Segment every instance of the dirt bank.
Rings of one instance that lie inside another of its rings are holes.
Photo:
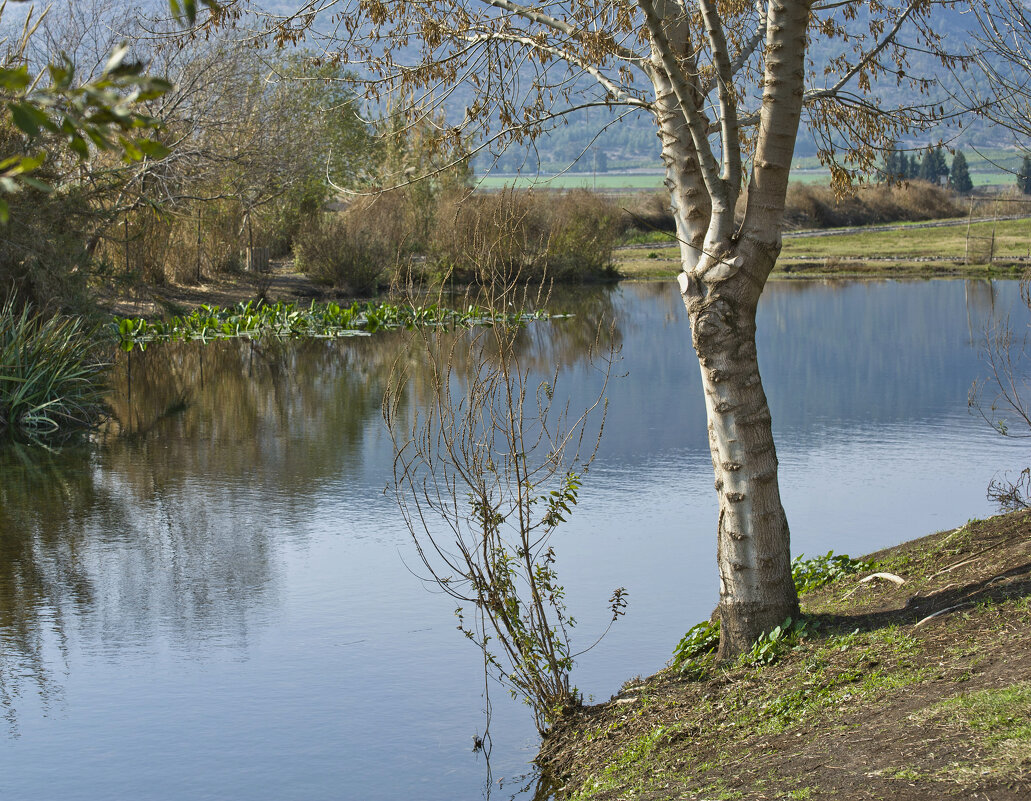
[[[1031,798],[1031,514],[1022,512],[978,521],[869,556],[873,566],[802,597],[803,611],[819,623],[816,633],[779,662],[761,667],[729,667],[711,671],[705,679],[691,681],[668,669],[645,680],[632,680],[609,702],[586,709],[556,726],[543,743],[539,761],[563,788],[561,797],[604,799],[868,799],[1022,801]],[[889,572],[905,580],[901,585],[882,579],[860,581],[874,572]]]
[[[98,299],[99,306],[108,312],[122,316],[160,317],[169,314],[185,314],[202,305],[231,306],[241,302],[263,298],[270,302],[282,301],[291,303],[308,304],[313,300],[341,299],[339,295],[315,283],[305,275],[295,271],[292,260],[281,260],[272,264],[269,271],[261,274],[242,272],[219,277],[206,277],[203,282],[190,285],[167,284],[138,286],[126,293],[103,292]]]

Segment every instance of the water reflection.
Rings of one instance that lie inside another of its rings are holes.
[[[391,500],[381,493],[391,473],[392,449],[379,415],[383,391],[398,364],[410,368],[406,402],[413,411],[428,397],[424,343],[410,333],[332,341],[172,345],[120,356],[113,370],[112,420],[90,445],[51,454],[10,445],[0,450],[0,702],[22,737],[0,744],[5,769],[0,794],[24,799],[130,797],[164,785],[170,798],[466,798],[478,796],[482,765],[469,755],[469,737],[482,723],[476,656],[454,632],[450,606],[425,592],[403,566],[410,547]],[[1017,285],[974,282],[774,283],[759,308],[760,358],[782,456],[786,505],[802,548],[860,553],[934,528],[928,514],[985,514],[981,470],[999,468],[1004,445],[966,417],[966,389],[978,372],[979,331],[1019,305]],[[577,685],[603,698],[631,673],[659,669],[685,624],[708,614],[713,601],[711,474],[698,376],[679,294],[669,283],[646,283],[554,294],[549,305],[576,317],[524,329],[516,342],[523,363],[545,376],[560,366],[575,404],[592,397],[599,379],[588,358],[597,345],[620,347],[627,379],[611,383],[605,438],[579,507],[560,543],[560,567],[586,638],[613,585],[631,587],[630,616],[582,663]],[[494,777],[521,775],[535,745],[526,710],[494,698]],[[436,336],[460,376],[476,368],[462,331]],[[43,774],[53,752],[68,764],[65,783]]]
[[[306,536],[304,518],[327,481],[360,480],[370,466],[382,488],[391,455],[379,422],[385,385],[399,362],[415,367],[406,393],[418,403],[431,395],[426,373],[417,369],[425,355],[425,342],[411,333],[387,333],[368,338],[298,342],[229,340],[206,345],[173,343],[117,356],[112,372],[111,417],[91,446],[54,453],[12,446],[0,451],[0,628],[0,703],[13,722],[16,699],[32,686],[42,699],[53,698],[58,687],[45,655],[49,641],[62,650],[70,617],[91,648],[112,651],[143,647],[158,635],[178,649],[212,639],[244,646],[252,621],[262,619],[275,597],[276,573],[273,532],[283,537],[281,522],[293,519],[286,536]],[[618,340],[607,292],[564,302],[578,322],[549,331],[544,325],[521,330],[516,348],[529,369],[553,369],[581,363],[600,335],[607,344]],[[457,355],[453,367],[461,376],[475,369],[471,349],[452,346],[470,333],[460,331],[437,334],[440,347]],[[270,502],[281,516],[274,528],[268,522]]]

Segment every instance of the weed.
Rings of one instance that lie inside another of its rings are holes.
[[[794,584],[799,595],[804,594],[844,577],[869,568],[870,563],[850,558],[846,555],[835,555],[832,550],[824,555],[806,559],[803,553],[794,558],[791,565]]]
[[[35,314],[26,306],[20,311],[15,310],[13,300],[9,299],[0,309],[0,429],[34,438],[48,437],[91,426],[98,421],[102,411],[103,373],[107,366],[96,357],[96,333],[79,319],[57,315],[45,318]]]
[[[688,630],[674,649],[671,666],[689,678],[698,679],[707,675],[708,669],[714,659],[719,644],[720,630],[719,621],[704,621]]]
[[[772,664],[798,645],[803,640],[812,634],[812,628],[809,621],[805,619],[794,620],[789,617],[780,625],[756,640],[751,649],[739,658],[739,664],[755,666]]]

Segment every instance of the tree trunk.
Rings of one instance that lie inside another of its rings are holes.
[[[812,0],[783,0],[765,6],[763,96],[744,218],[736,221],[736,204],[742,184],[739,123],[734,92],[726,90],[735,74],[716,4],[699,3],[715,68],[721,150],[718,161],[708,140],[715,129],[706,116],[708,93],[695,60],[695,44],[682,6],[672,0],[640,0],[653,49],[648,71],[656,93],[655,109],[684,268],[678,279],[690,320],[693,344],[700,363],[707,412],[709,439],[719,503],[718,554],[720,581],[721,658],[734,657],[798,610],[798,598],[791,578],[789,530],[780,497],[770,413],[760,380],[755,343],[755,314],[758,300],[780,252],[783,209],[804,92],[806,33]]]
[[[706,405],[709,442],[719,502],[718,555],[720,582],[721,659],[731,657],[748,650],[756,639],[798,612],[798,599],[791,577],[788,523],[780,499],[776,454],[768,404],[760,379],[755,340],[755,304],[714,287],[707,292],[686,294],[694,347],[699,360]]]

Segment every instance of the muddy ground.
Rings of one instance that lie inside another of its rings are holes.
[[[976,522],[869,556],[870,566],[802,598],[803,612],[818,624],[816,633],[773,665],[712,668],[702,680],[691,680],[669,669],[645,680],[631,680],[610,702],[586,708],[555,726],[544,742],[539,760],[561,788],[560,797],[607,799],[870,799],[1016,801],[1031,799],[1031,513],[1022,512]],[[891,573],[904,581],[860,580],[878,572]]]

